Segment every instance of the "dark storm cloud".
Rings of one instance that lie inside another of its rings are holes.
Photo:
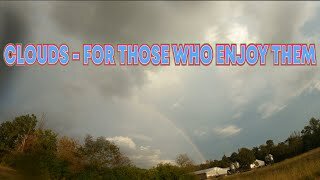
[[[0,98],[8,87],[9,88],[11,82],[16,74],[15,71],[16,73],[17,68],[10,67],[6,66],[6,65],[3,60],[3,50],[6,44],[9,43],[22,43],[26,41],[27,39],[27,29],[24,21],[23,16],[21,16],[15,12],[6,5],[4,3],[0,4],[0,52],[1,58],[0,65]]]
[[[236,150],[226,146],[224,137],[231,139],[237,137],[238,142],[229,145],[239,144],[244,147],[246,142],[261,142],[254,133],[249,132],[252,138],[244,137],[243,133],[254,120],[257,128],[261,128],[261,115],[257,112],[257,108],[261,110],[261,114],[271,117],[293,97],[297,95],[319,77],[317,68],[289,67],[278,68],[270,67],[255,67],[197,68],[187,67],[183,68],[171,67],[98,67],[90,65],[86,67],[76,63],[71,63],[66,67],[41,67],[33,66],[19,70],[19,74],[15,75],[17,71],[6,68],[1,64],[1,87],[0,91],[4,92],[3,87],[8,87],[6,96],[0,100],[0,120],[26,113],[46,114],[48,127],[52,128],[63,134],[82,135],[88,133],[95,136],[122,137],[130,142],[135,134],[152,139],[146,142],[133,141],[137,145],[132,154],[144,152],[141,156],[156,157],[156,161],[162,159],[173,159],[176,154],[186,151],[191,152],[190,139],[195,139],[201,151],[207,154],[206,158],[214,158],[212,154],[219,156],[222,152]],[[67,43],[72,50],[80,49],[82,43],[184,43],[204,41],[211,43],[235,41],[239,39],[249,43],[254,36],[258,42],[289,43],[297,38],[299,27],[305,22],[302,18],[307,13],[302,9],[308,5],[300,3],[261,2],[257,3],[217,2],[87,2],[21,2],[3,2],[0,13],[2,46],[8,41],[42,43]],[[245,118],[241,117],[256,112],[255,118]],[[195,161],[199,160],[199,153],[194,153]],[[161,149],[161,158],[158,152],[154,153],[154,149]],[[150,152],[145,152],[148,146],[152,146]],[[9,82],[13,83],[9,90]]]
[[[150,41],[151,36],[157,34],[157,32],[153,30],[157,27],[157,21],[161,20],[156,15],[158,10],[153,8],[149,5],[133,3],[111,2],[112,3],[98,2],[94,3],[82,2],[76,4],[71,2],[58,2],[54,3],[49,14],[50,19],[64,34],[78,36],[85,42],[98,43],[112,43],[114,44],[118,42],[135,43],[146,41]],[[81,74],[86,74],[86,78],[91,82],[92,86],[96,87],[103,97],[109,97],[113,96],[124,97],[130,96],[132,89],[141,87],[146,81],[146,76],[145,71],[152,68],[143,68],[131,67],[125,68],[119,67],[111,68],[102,68],[98,69],[95,67],[82,70]],[[144,24],[147,24],[149,31],[142,30],[145,28]]]
[[[83,42],[106,43],[114,43],[119,40],[125,42],[141,39],[142,35],[123,33],[122,30],[128,28],[131,33],[136,31],[131,29],[130,19],[125,17],[130,17],[144,8],[135,4],[135,9],[128,8],[134,4],[118,3],[110,3],[100,2],[92,3],[82,2],[78,3],[68,2],[50,2],[50,6],[43,2],[7,2],[1,4],[1,21],[3,25],[0,30],[1,34],[1,50],[8,42],[17,43],[31,42],[52,43],[58,43],[66,42],[65,37],[72,36],[67,43],[72,46],[77,47]],[[120,67],[100,68],[94,67],[84,68],[79,66],[72,68],[79,73],[83,81],[90,82],[91,87],[96,87],[103,97],[109,97],[115,96],[122,97],[130,96],[131,90],[139,87],[145,83],[146,79],[145,72],[146,68],[124,68]],[[1,61],[0,67],[1,93],[5,93],[4,89],[9,90],[9,82],[15,80],[10,77],[19,76],[15,72],[21,67],[13,69],[8,67]],[[56,88],[63,86],[68,90],[76,87],[79,91],[83,91],[84,87],[71,84],[58,84]],[[27,35],[27,30],[31,31]],[[76,40],[75,44],[71,40]],[[40,83],[33,81],[34,84]],[[42,28],[42,31],[37,30]]]
[[[208,7],[208,3],[200,2],[155,2],[151,3],[145,2],[94,2],[96,3],[82,2],[77,4],[70,2],[57,2],[51,12],[54,21],[62,28],[64,33],[76,34],[80,35],[87,40],[97,42],[96,40],[103,42],[114,42],[130,43],[147,42],[154,43],[158,41],[165,42],[173,42],[185,40],[199,39],[199,33],[203,24],[213,22],[210,16],[205,16],[206,12],[215,11],[213,6]],[[203,13],[202,22],[193,20],[198,19]],[[202,12],[196,11],[201,8]]]
[[[206,23],[212,23],[211,18],[216,16],[205,16],[206,12],[213,9],[206,3],[200,3],[190,2],[186,3],[178,2],[157,2],[153,3],[139,2],[81,2],[77,3],[71,2],[50,2],[49,4],[44,2],[8,2],[5,5],[9,13],[15,14],[16,18],[24,20],[14,21],[16,26],[22,26],[21,32],[9,31],[17,37],[23,32],[23,29],[29,28],[32,33],[28,36],[30,42],[53,43],[58,43],[66,42],[73,47],[80,47],[80,43],[159,43],[186,42],[199,41],[203,36],[200,29]],[[78,72],[84,81],[89,81],[105,97],[117,96],[122,97],[130,96],[132,90],[140,87],[147,82],[147,78],[146,71],[157,71],[160,67],[133,67],[124,68],[120,67],[112,68],[86,68],[78,67]],[[77,86],[70,83],[67,89],[71,89]],[[204,9],[202,12],[195,11],[200,8]],[[201,16],[203,21],[197,21]],[[81,85],[77,89],[83,89]],[[64,39],[68,36],[68,40]],[[72,42],[75,38],[76,42]]]
[[[156,43],[173,42],[178,41],[196,39],[200,34],[195,29],[200,27],[196,24],[190,23],[193,19],[198,17],[192,15],[197,8],[206,6],[202,3],[183,3],[157,2],[153,3],[137,2],[97,2],[93,3],[85,2],[76,3],[70,2],[54,2],[48,10],[49,21],[61,30],[61,32],[67,36],[75,36],[81,38],[81,42],[90,43]],[[158,71],[159,67],[133,67],[121,68],[123,67],[97,69],[97,67],[84,69],[80,72],[87,75],[86,77],[99,91],[105,97],[115,96],[124,97],[130,96],[132,90],[140,87],[147,82],[146,70]],[[187,21],[181,26],[176,23]],[[183,14],[188,13],[188,17]],[[209,21],[205,17],[204,21]]]

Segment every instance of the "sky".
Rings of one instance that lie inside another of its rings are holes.
[[[209,159],[220,159],[224,154],[229,155],[241,147],[253,147],[264,143],[267,139],[272,139],[276,142],[282,141],[294,131],[300,131],[311,117],[319,117],[320,95],[320,72],[317,67],[277,67],[270,65],[265,66],[219,67],[213,65],[206,67],[179,67],[175,66],[161,67],[148,66],[144,67],[102,67],[91,66],[85,67],[80,64],[72,63],[65,67],[60,66],[42,67],[37,66],[7,68],[1,60],[0,69],[0,123],[22,114],[33,113],[45,119],[45,125],[62,135],[68,135],[81,140],[87,133],[96,137],[103,136],[119,145],[120,149],[138,166],[147,168],[162,162],[174,162],[175,157],[181,153],[187,153],[197,164]],[[82,43],[203,43],[282,43],[312,43],[319,44],[320,30],[320,4],[316,2],[94,2],[24,2],[0,2],[0,49],[8,42],[33,43],[67,43],[72,50],[79,50]]]

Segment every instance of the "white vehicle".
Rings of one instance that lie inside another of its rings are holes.
[[[260,167],[265,166],[265,162],[261,160],[256,159],[251,165],[250,163],[250,168],[252,169]]]
[[[240,171],[238,169],[240,168],[240,164],[238,162],[234,162],[230,164],[230,171],[229,169],[228,174],[232,174],[237,173]]]
[[[274,163],[274,159],[272,154],[269,154],[265,156],[265,159],[266,165],[272,165]]]
[[[194,172],[193,173],[197,175],[199,179],[206,179],[211,177],[215,177],[227,175],[227,174],[229,170],[229,168],[222,168],[218,167],[214,167],[212,168],[206,169]]]

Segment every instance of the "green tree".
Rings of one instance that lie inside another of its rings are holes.
[[[114,143],[107,140],[106,138],[102,137],[98,137],[98,138],[94,140],[93,137],[88,135],[87,137],[86,135],[84,146],[80,147],[80,151],[85,158],[88,163],[93,166],[97,168],[109,168],[125,166],[131,165],[131,163],[128,157],[127,157],[121,153],[119,147],[114,144]]]
[[[0,157],[1,157],[5,154],[15,149],[18,144],[24,143],[24,140],[25,142],[27,136],[35,131],[36,123],[37,125],[37,120],[36,116],[32,114],[33,115],[25,115],[17,117],[12,121],[8,121],[1,123],[0,128]]]
[[[57,143],[57,134],[51,130],[47,129],[36,129],[33,134],[29,135],[26,141],[24,146],[23,151],[19,151],[13,154],[15,161],[13,165],[14,166],[26,176],[29,177],[36,176],[44,178],[43,176],[53,178],[60,178],[65,175],[66,165],[56,157]]]
[[[284,142],[280,142],[277,146],[273,152],[273,155],[276,162],[277,160],[277,162],[285,159],[289,157],[289,153],[287,152],[290,152],[289,146]]]
[[[193,166],[194,162],[193,164],[192,158],[191,160],[187,154],[179,154],[176,159],[176,163],[181,167],[186,167]]]
[[[171,180],[190,179],[195,179],[195,175],[186,171],[185,169],[177,166],[172,165],[168,163],[162,164],[164,163],[161,163],[147,171],[146,175],[145,175],[144,179],[157,180],[165,180],[169,179]]]
[[[233,152],[230,157],[229,159],[233,162],[239,161],[238,160],[238,154],[235,152]]]
[[[273,140],[267,140],[266,143],[266,147],[268,150],[270,152],[274,146],[274,144]]]
[[[225,155],[224,154],[220,162],[220,166],[218,166],[224,168],[229,167],[229,166],[231,162],[229,158]]]
[[[253,151],[252,151],[249,149],[245,148],[241,148],[240,150],[239,148],[238,156],[238,160],[241,167],[245,168],[249,168],[250,167],[250,163],[251,165],[255,160],[256,159],[254,155]]]
[[[295,156],[302,153],[304,148],[303,145],[303,140],[300,134],[300,133],[295,132],[293,133],[289,136],[285,142],[289,144],[288,145],[290,150],[290,157]]]
[[[305,128],[301,131],[304,144],[304,146],[305,150],[309,150],[320,146],[320,121],[319,119],[311,118],[308,125],[304,127]]]
[[[83,155],[81,155],[79,151],[80,145],[78,142],[71,138],[65,136],[61,138],[60,138],[57,145],[57,150],[56,154],[58,158],[68,163],[68,167],[69,171],[73,173],[77,173],[83,170],[84,168],[84,159]]]

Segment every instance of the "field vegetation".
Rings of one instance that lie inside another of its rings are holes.
[[[283,161],[270,166],[263,167],[239,174],[228,176],[223,179],[265,179],[275,180],[290,179],[302,179],[300,180],[307,179],[319,179],[320,175],[320,148],[315,149],[303,154]]]
[[[282,142],[276,144],[271,140],[267,140],[265,144],[251,148],[240,148],[229,156],[224,155],[220,160],[208,160],[204,163],[200,164],[195,164],[193,160],[186,154],[181,154],[177,156],[175,164],[160,163],[148,169],[136,167],[135,165],[126,154],[122,153],[118,146],[104,137],[94,137],[87,135],[81,143],[73,138],[59,135],[51,129],[45,128],[43,124],[43,120],[39,119],[34,115],[27,114],[8,121],[3,121],[0,125],[0,179],[18,179],[22,177],[29,179],[136,179],[141,180],[148,179],[172,179],[176,180],[181,179],[198,179],[192,172],[214,167],[229,167],[230,163],[237,161],[241,165],[239,171],[243,173],[220,178],[243,179],[313,179],[320,177],[320,119],[311,118],[307,125],[299,132],[295,132]],[[264,160],[264,157],[271,152],[275,161],[273,165],[249,171],[250,164],[256,159]]]

